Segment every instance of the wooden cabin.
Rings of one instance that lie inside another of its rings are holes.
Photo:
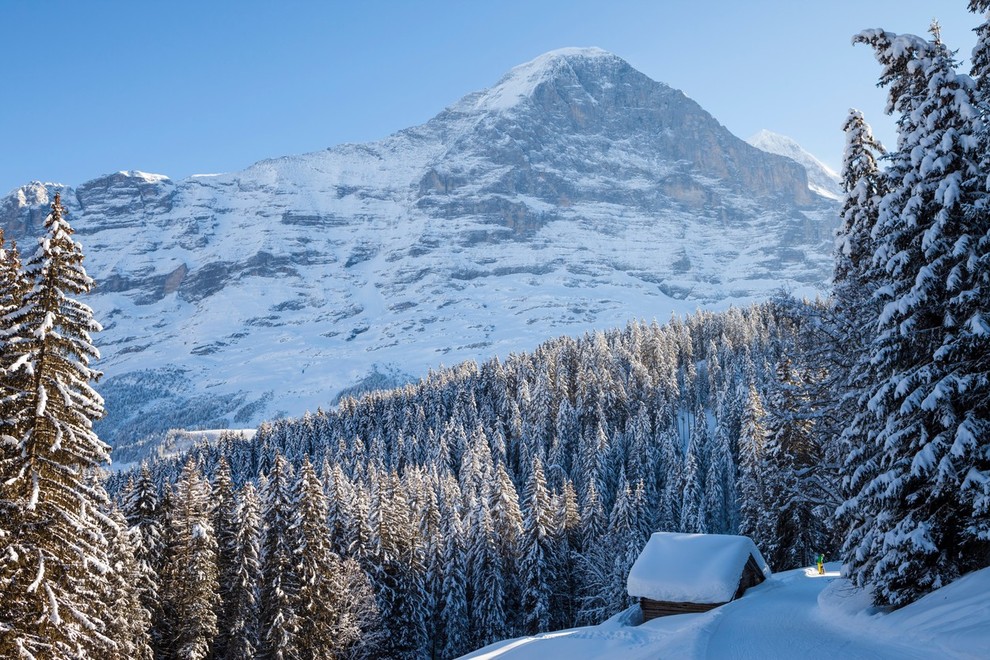
[[[687,534],[660,532],[653,534],[630,571],[627,583],[628,595],[639,598],[644,622],[664,615],[704,612],[741,597],[747,589],[761,583],[771,575],[770,569],[752,540],[745,536],[705,534]]]

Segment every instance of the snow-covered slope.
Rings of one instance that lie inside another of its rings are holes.
[[[107,329],[98,336],[109,416],[98,430],[117,447],[162,428],[250,427],[265,418],[327,406],[341,388],[423,373],[433,366],[532,348],[547,337],[618,325],[631,317],[666,319],[671,313],[751,301],[783,286],[802,294],[817,291],[829,275],[831,237],[837,216],[835,203],[809,191],[804,170],[790,160],[757,150],[731,134],[687,96],[636,71],[620,58],[597,49],[563,49],[513,69],[492,88],[468,95],[426,123],[376,142],[263,161],[237,173],[196,176],[179,181],[140,172],[119,172],[72,188],[31,183],[0,201],[0,225],[22,244],[38,232],[53,193],[60,189],[98,289],[88,300]]]
[[[761,660],[800,658],[808,660],[896,658],[906,660],[918,659],[985,658],[990,641],[990,568],[975,572],[894,613],[882,614],[867,606],[868,598],[837,575],[838,564],[830,564],[824,577],[811,568],[777,574],[769,580],[748,590],[742,598],[702,614],[686,614],[659,618],[639,625],[639,606],[632,607],[600,625],[499,642],[464,657],[477,660],[510,659],[626,660],[731,658]]]
[[[748,143],[766,152],[783,156],[792,159],[804,167],[808,176],[809,185],[816,193],[837,200],[841,198],[841,178],[836,172],[805,150],[791,138],[764,129],[749,138]]]

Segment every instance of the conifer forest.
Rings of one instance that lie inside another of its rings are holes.
[[[628,571],[653,531],[743,534],[752,538],[775,571],[810,565],[821,552],[884,607],[898,608],[990,562],[990,71],[990,23],[985,22],[967,74],[935,26],[926,38],[866,29],[854,39],[874,52],[898,132],[896,145],[879,145],[862,113],[852,110],[845,123],[844,196],[830,297],[801,301],[784,293],[757,305],[655,321],[632,320],[610,331],[549,339],[533,351],[435,370],[414,384],[343,399],[335,408],[265,423],[250,440],[232,433],[131,470],[108,472],[111,447],[92,430],[103,413],[93,336],[101,327],[82,299],[93,285],[65,210],[56,196],[38,246],[0,245],[0,658],[265,658],[454,658],[500,639],[601,622],[633,603],[625,591]],[[971,11],[986,15],[990,0],[970,0]]]

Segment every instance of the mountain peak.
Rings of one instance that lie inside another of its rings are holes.
[[[842,194],[839,175],[833,170],[791,138],[768,130],[763,129],[746,140],[751,145],[766,152],[790,158],[804,167],[808,175],[809,187],[819,194],[834,199],[840,199]]]
[[[530,61],[512,68],[495,86],[466,98],[461,103],[468,103],[466,109],[496,111],[504,111],[514,108],[523,99],[530,98],[541,84],[556,78],[562,73],[592,62],[603,70],[615,70],[631,68],[623,59],[612,53],[597,47],[567,47],[550,51],[539,56]]]

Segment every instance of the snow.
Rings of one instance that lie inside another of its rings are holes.
[[[842,198],[841,179],[835,171],[803,148],[791,138],[763,129],[746,140],[751,145],[766,152],[790,158],[804,167],[808,176],[809,188],[814,192],[825,197],[838,200]]]
[[[748,591],[744,597],[705,613],[662,617],[637,626],[641,618],[637,605],[596,626],[566,630],[499,642],[464,657],[479,660],[543,660],[547,658],[641,660],[660,658],[726,658],[762,660],[769,658],[835,659],[897,658],[902,659],[943,658],[985,658],[990,639],[990,568],[973,573],[891,614],[871,608],[869,595],[839,576],[838,563],[826,565],[826,575],[818,575],[814,567],[779,573]]]
[[[530,97],[539,85],[550,77],[558,67],[565,66],[570,58],[619,59],[614,55],[600,48],[592,47],[567,47],[547,52],[528,62],[513,68],[493,87],[479,94],[468,97],[474,101],[474,110],[502,111],[510,109],[517,105],[521,99]]]
[[[658,532],[652,535],[644,549],[631,568],[627,583],[628,592],[631,596],[663,601],[701,603],[722,603],[731,601],[738,587],[743,569],[751,554],[763,570],[765,577],[771,577],[770,569],[752,540],[745,536],[729,535]]]
[[[132,170],[130,171],[119,171],[118,174],[131,178],[137,178],[149,183],[158,183],[165,182],[170,180],[168,176],[164,175],[144,172],[136,170]]]

